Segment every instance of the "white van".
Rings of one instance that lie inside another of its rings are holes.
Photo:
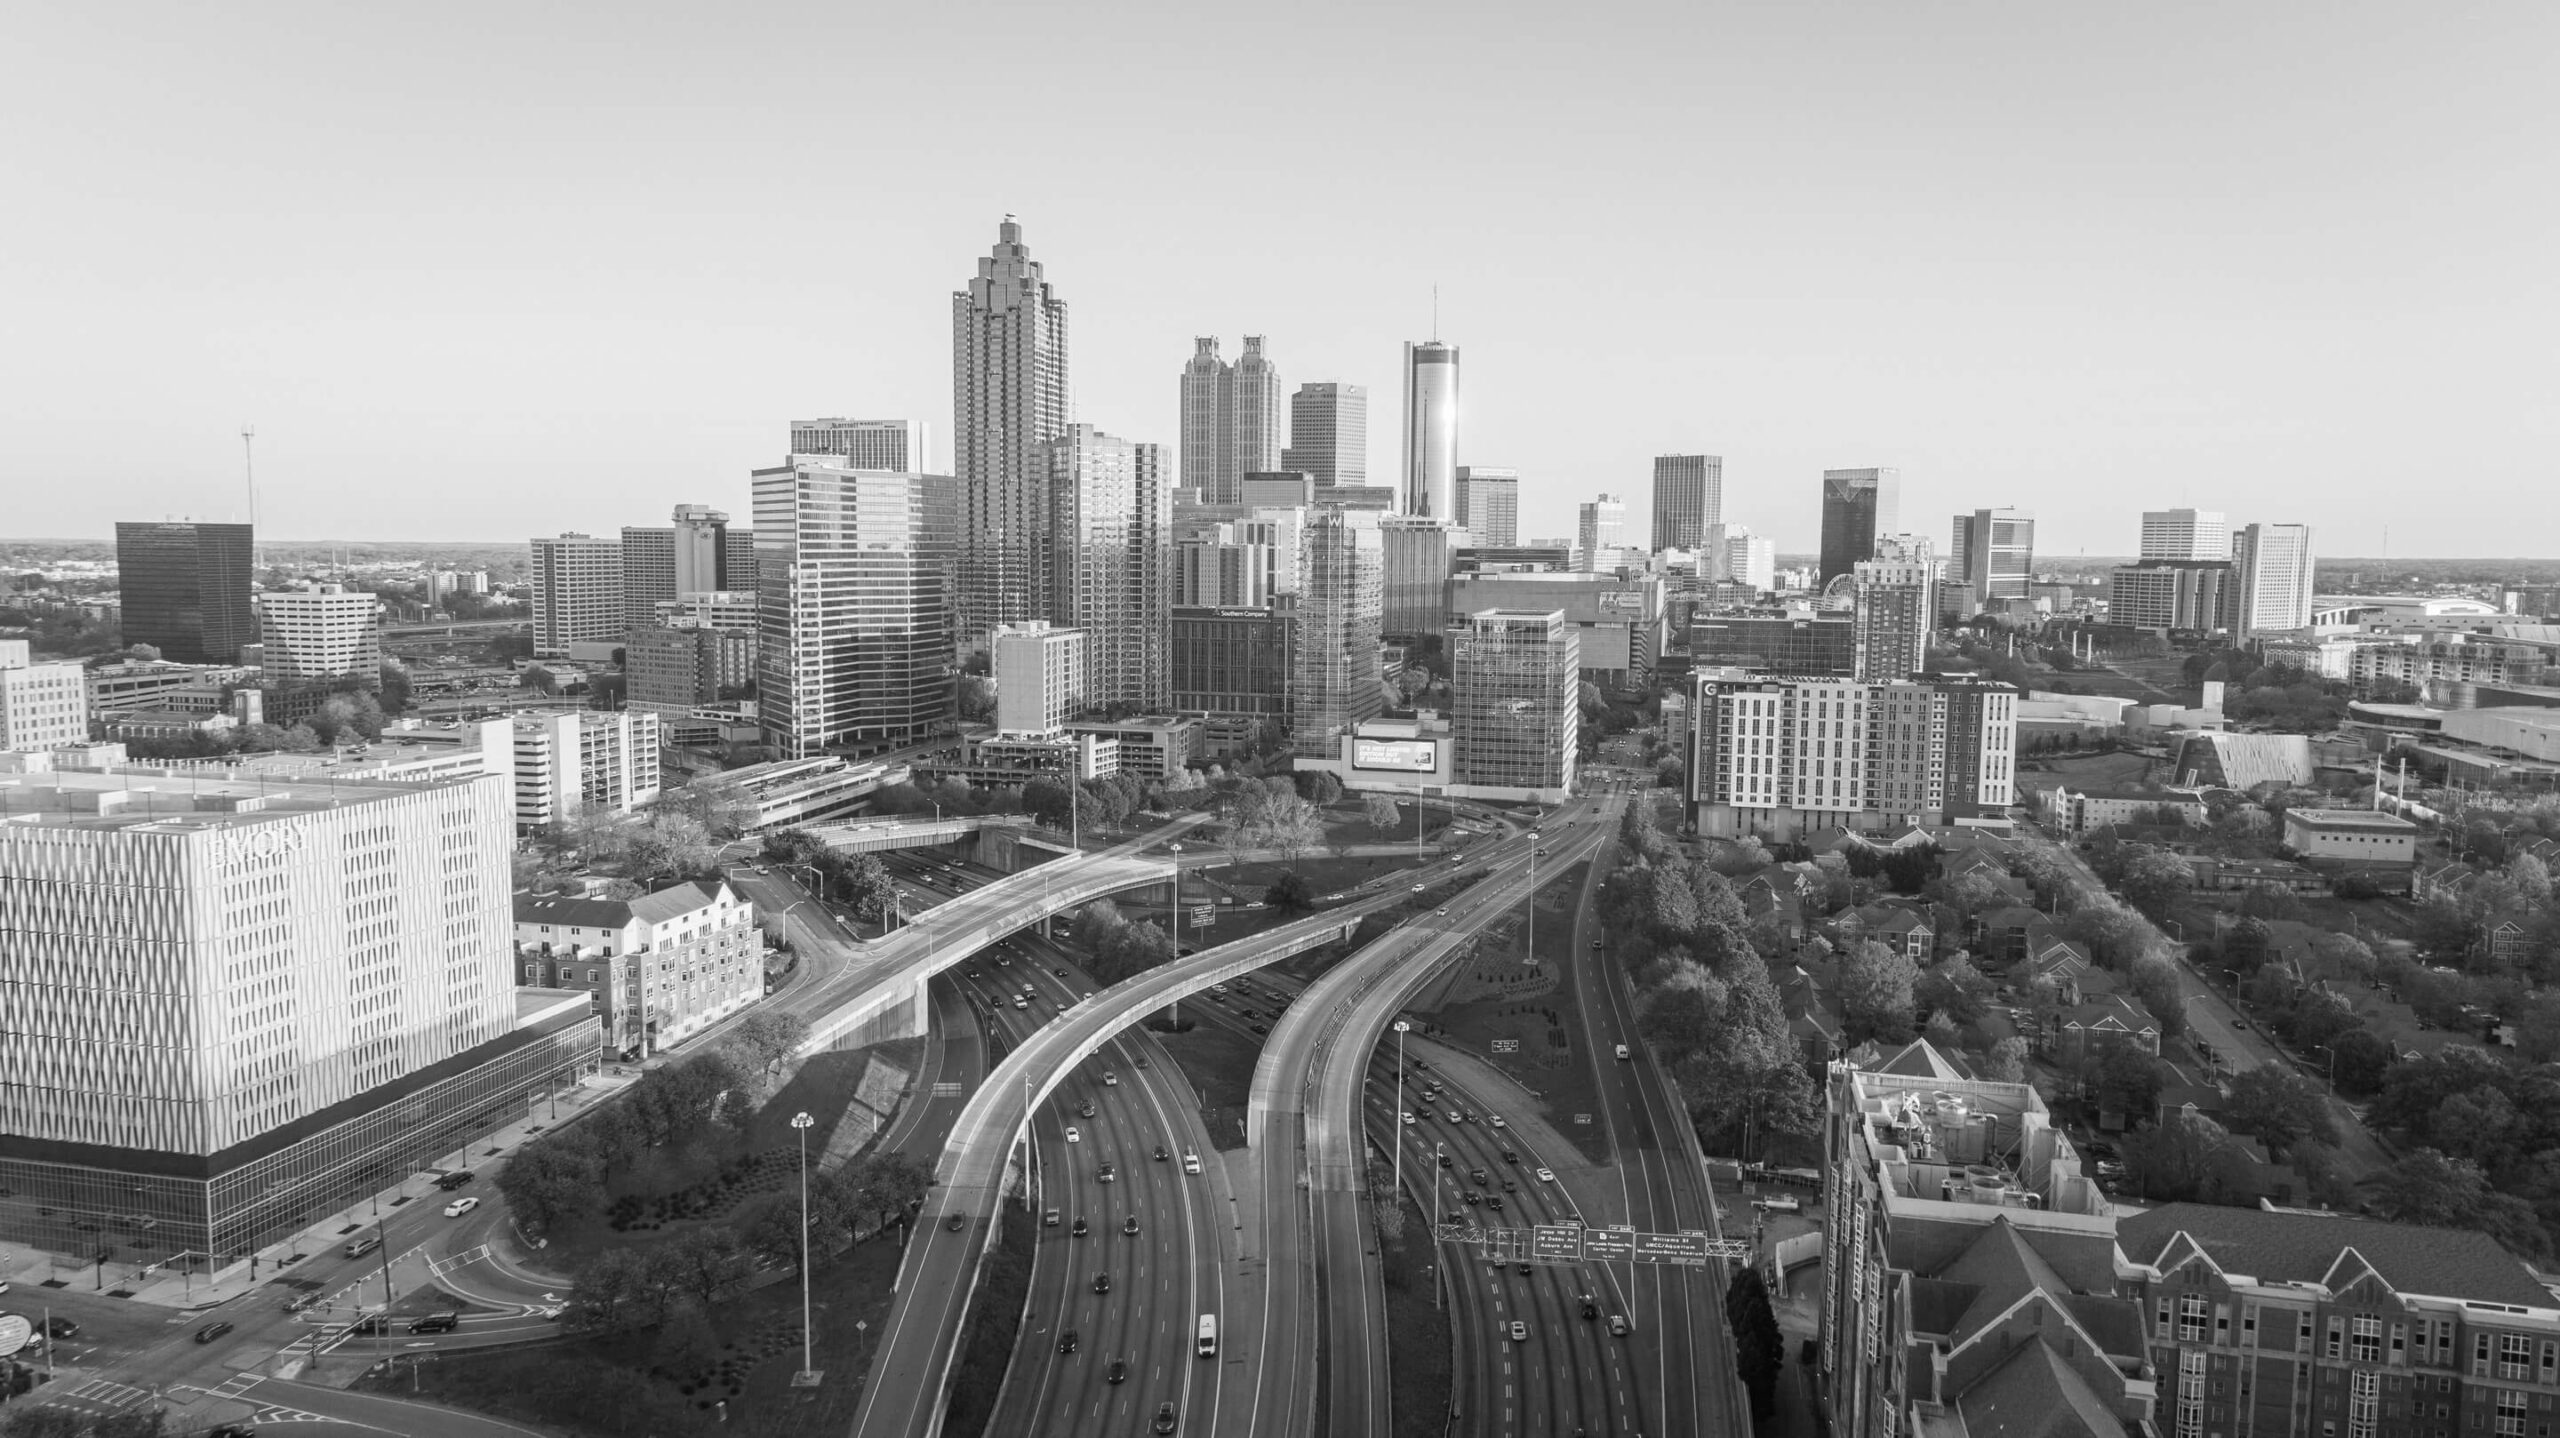
[[[1628,1045],[1621,1043],[1615,1046],[1615,1057],[1621,1061],[1627,1061],[1631,1059],[1631,1053]]]

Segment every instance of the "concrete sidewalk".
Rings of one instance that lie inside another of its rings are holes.
[[[209,1275],[185,1271],[167,1272],[158,1264],[122,1269],[123,1277],[112,1285],[129,1290],[134,1301],[175,1309],[202,1309],[241,1297],[285,1271],[291,1262],[339,1244],[343,1230],[377,1223],[378,1211],[396,1209],[435,1193],[433,1172],[419,1171],[369,1199],[315,1219],[294,1235],[262,1248],[254,1260],[238,1261]],[[516,1120],[452,1156],[454,1167],[471,1167],[486,1180],[531,1136],[584,1113],[637,1080],[641,1071],[637,1065],[608,1066],[605,1072],[560,1092],[556,1121],[547,1107],[538,1117]],[[89,1264],[57,1270],[55,1256],[15,1249],[0,1254],[0,1280],[33,1285],[60,1275],[85,1272]]]

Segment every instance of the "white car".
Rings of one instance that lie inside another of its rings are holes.
[[[1119,1080],[1116,1071],[1106,1070],[1103,1075],[1103,1082],[1105,1086],[1118,1086]]]
[[[444,1207],[441,1213],[448,1218],[456,1218],[475,1210],[479,1205],[480,1199],[466,1196],[455,1200]]]
[[[1528,1330],[1524,1321],[1514,1319],[1508,1324],[1508,1336],[1512,1342],[1525,1342],[1528,1337]]]
[[[1065,1130],[1065,1140],[1071,1143],[1080,1143],[1081,1139],[1080,1130],[1074,1126],[1068,1126]]]
[[[1489,1117],[1489,1124],[1496,1129],[1506,1128],[1506,1122],[1502,1116],[1496,1114]]]
[[[1407,1126],[1416,1125],[1418,1121],[1416,1115],[1411,1111],[1405,1111],[1401,1113],[1401,1122]]]
[[[1550,1168],[1540,1167],[1535,1170],[1535,1176],[1542,1182],[1552,1183],[1556,1181],[1556,1176]]]

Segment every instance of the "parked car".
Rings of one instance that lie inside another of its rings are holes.
[[[439,1189],[450,1192],[468,1185],[476,1179],[476,1172],[468,1170],[445,1173],[435,1181]]]

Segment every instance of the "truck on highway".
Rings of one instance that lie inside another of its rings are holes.
[[[1214,1314],[1202,1314],[1198,1319],[1197,1357],[1205,1359],[1215,1358],[1217,1351],[1217,1323]]]

